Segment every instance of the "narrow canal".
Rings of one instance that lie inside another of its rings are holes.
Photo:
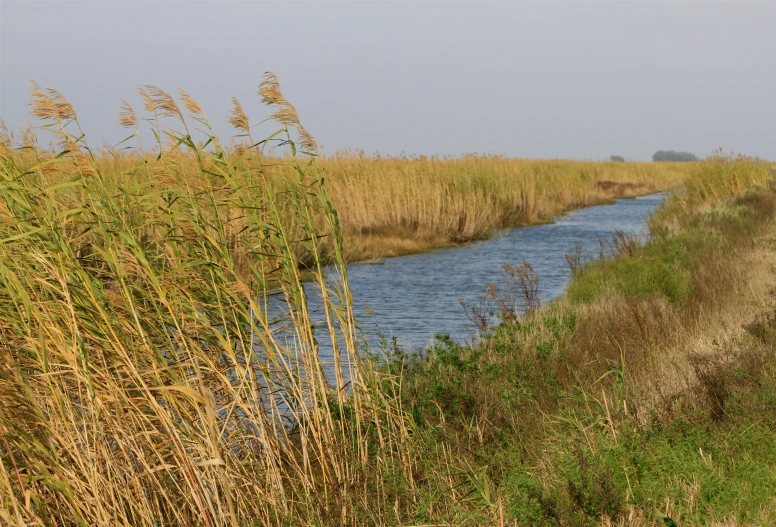
[[[565,255],[580,243],[584,246],[584,254],[589,257],[598,255],[599,239],[612,237],[616,228],[634,236],[644,236],[647,232],[646,222],[650,213],[660,206],[666,194],[660,193],[632,199],[617,200],[614,204],[579,209],[559,218],[551,224],[515,228],[502,231],[492,239],[460,247],[409,256],[386,259],[382,264],[353,264],[348,266],[348,276],[354,299],[356,317],[372,348],[380,344],[377,327],[389,343],[394,336],[399,346],[408,352],[422,348],[433,342],[433,335],[447,333],[456,340],[462,341],[472,336],[471,329],[460,302],[473,306],[484,295],[487,283],[502,285],[502,263],[518,264],[523,260],[527,260],[538,274],[540,293],[545,301],[560,295],[568,283],[570,274]]]

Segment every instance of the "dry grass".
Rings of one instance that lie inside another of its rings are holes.
[[[691,164],[673,163],[621,163],[554,160],[529,160],[471,155],[458,158],[366,156],[362,153],[346,152],[331,156],[318,156],[316,165],[325,175],[332,202],[340,220],[344,238],[344,258],[349,261],[404,255],[489,237],[494,229],[545,222],[569,210],[604,203],[616,198],[631,197],[679,187],[692,168]],[[176,187],[186,184],[204,186],[199,158],[190,152],[163,143],[160,147],[170,157],[176,157],[176,168],[163,173],[136,170],[142,160],[153,162],[156,156],[114,151],[102,151],[96,155],[95,164],[104,173],[141,180],[149,184]],[[271,149],[262,151],[264,177],[271,178],[278,189],[295,176],[288,160]],[[240,183],[250,187],[246,178],[252,173],[251,160],[244,158],[250,140],[241,146],[231,146],[228,150]],[[66,180],[72,173],[51,166],[49,181]],[[235,214],[228,236],[234,237],[244,226]],[[232,121],[243,127],[248,124],[240,109]],[[133,125],[129,115],[122,114],[121,123]],[[111,185],[121,186],[121,181],[110,181]]]
[[[111,526],[204,526],[330,522],[353,525],[359,489],[380,487],[384,475],[374,463],[386,455],[413,462],[398,442],[407,432],[401,409],[372,388],[368,368],[361,368],[342,248],[342,233],[325,184],[309,150],[315,146],[270,73],[259,90],[280,129],[277,139],[297,151],[277,161],[284,164],[266,171],[260,146],[237,153],[222,149],[198,104],[183,91],[178,100],[189,113],[188,122],[174,97],[154,86],[139,88],[152,124],[162,115],[178,119],[178,131],[157,129],[159,157],[94,155],[85,141],[72,107],[58,91],[34,87],[33,111],[58,138],[58,155],[36,147],[36,137],[28,132],[20,149],[3,133],[0,151],[0,518],[2,525]],[[322,323],[313,325],[306,301],[308,291],[322,296]],[[208,146],[194,144],[188,131],[191,119],[210,133]],[[321,362],[318,339],[327,339],[335,351],[332,365]],[[125,105],[121,124],[136,127],[138,118]],[[301,266],[309,269],[314,283],[302,286]],[[235,126],[243,126],[246,118],[236,111]]]
[[[331,157],[319,156],[315,165],[325,176],[332,205],[337,212],[344,239],[343,254],[346,262],[405,255],[486,238],[496,229],[545,222],[569,210],[679,187],[692,168],[687,164],[623,163],[514,159],[491,156],[466,156],[461,158],[393,157],[368,157],[361,154],[345,153]],[[105,149],[96,153],[93,163],[107,185],[120,190],[128,179],[155,189],[178,188],[188,185],[201,188],[211,183],[207,158],[199,158],[188,149],[184,150],[168,142],[158,146],[172,163],[160,168],[155,155]],[[283,187],[296,178],[288,157],[261,151],[262,174],[277,190],[277,200],[287,207]],[[256,151],[243,146],[226,148],[234,167],[234,178],[251,198],[260,199],[261,187],[250,180],[258,162],[248,156]],[[47,184],[54,185],[69,180],[79,168],[75,163],[45,163],[57,153],[41,151],[39,156],[18,155],[17,163],[24,168],[32,168],[43,157],[43,176]],[[232,210],[224,233],[230,245],[237,246],[240,234],[246,226],[239,210]],[[313,265],[313,259],[301,247],[300,260],[304,266]],[[321,240],[322,255],[328,259],[330,247],[327,240]],[[244,254],[236,254],[239,266],[249,257]],[[130,125],[135,122],[122,113],[121,122]],[[74,195],[71,206],[84,197]]]
[[[613,198],[630,197],[679,187],[691,167],[682,164],[622,163],[551,160],[528,160],[472,155],[459,158],[417,157],[370,157],[352,152],[320,159],[345,231],[347,257],[353,259],[393,256],[434,246],[465,242],[487,237],[493,229],[545,222],[568,210],[607,202]]]
[[[325,177],[344,237],[343,256],[350,261],[407,254],[488,237],[494,229],[545,222],[569,210],[604,203],[616,198],[630,197],[679,187],[698,163],[628,163],[516,159],[493,155],[465,155],[461,157],[391,156],[368,156],[358,151],[339,152],[332,156],[318,155],[315,139],[300,125],[294,106],[280,96],[276,79],[270,78],[263,83],[263,100],[272,104],[271,117],[283,127],[292,123],[296,132],[294,145],[316,156],[316,167]],[[89,150],[89,163],[70,156],[69,163],[54,162],[51,158],[69,145],[67,137],[56,134],[60,150],[46,151],[38,147],[35,137],[28,132],[22,133],[17,146],[35,147],[24,154],[15,153],[15,161],[22,170],[40,167],[45,182],[51,186],[67,180],[79,171],[93,166],[107,186],[119,190],[129,180],[158,190],[191,186],[202,188],[212,183],[211,157],[200,152],[227,152],[234,180],[250,199],[261,199],[261,187],[251,180],[260,163],[262,176],[277,189],[276,199],[285,207],[283,188],[298,178],[284,141],[255,141],[250,132],[256,129],[235,98],[229,121],[238,133],[229,145],[221,145],[208,129],[205,112],[187,91],[179,90],[179,105],[169,94],[150,85],[137,88],[151,122],[159,128],[156,144],[144,151],[138,141],[138,126],[144,123],[124,100],[118,122],[134,133],[115,149]],[[35,86],[33,90],[33,113],[37,118],[73,121],[75,111],[61,94]],[[240,210],[233,210],[224,234],[233,246],[246,226]],[[191,117],[182,134],[168,133],[164,126],[182,121],[184,111]],[[195,130],[204,129],[207,143],[195,144],[191,137]],[[300,253],[301,263],[312,265],[315,258]],[[159,152],[169,161],[162,166],[156,162]],[[322,253],[329,251],[328,240],[322,240]],[[237,254],[238,262],[244,261],[247,255]],[[84,196],[75,194],[73,204]]]

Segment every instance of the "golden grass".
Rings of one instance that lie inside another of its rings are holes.
[[[171,95],[153,86],[139,88],[152,123],[161,115],[177,117],[180,131],[156,129],[160,156],[93,154],[83,137],[73,107],[57,91],[34,86],[32,110],[58,138],[58,153],[37,148],[35,135],[27,132],[19,148],[3,133],[0,140],[0,525],[111,526],[207,526],[321,522],[322,517],[353,523],[354,490],[369,484],[380,488],[382,477],[371,452],[409,457],[396,442],[408,434],[400,408],[370,388],[369,369],[361,368],[338,219],[313,156],[300,151],[314,146],[270,73],[259,94],[273,111],[280,141],[296,150],[267,169],[259,146],[238,153],[223,149],[196,101],[183,91],[179,100],[209,136],[208,148],[193,143],[185,116]],[[322,322],[314,324],[307,307],[307,293],[322,297]],[[330,364],[321,360],[318,339],[326,339],[334,351]],[[120,120],[131,128],[137,124],[135,113],[125,105]],[[308,268],[314,284],[302,285],[301,266]]]
[[[496,229],[545,222],[572,209],[606,203],[613,199],[630,197],[678,188],[697,163],[626,163],[516,159],[497,156],[429,157],[370,157],[358,152],[344,152],[333,156],[317,156],[316,167],[325,177],[331,201],[339,220],[343,236],[343,257],[348,262],[409,254],[486,238]],[[119,189],[129,180],[158,190],[189,185],[204,187],[210,184],[208,161],[169,142],[158,145],[167,159],[176,161],[159,167],[155,154],[107,150],[97,153],[93,161],[107,185]],[[261,152],[262,175],[278,189],[278,200],[290,206],[281,189],[297,177],[288,157]],[[250,181],[258,160],[245,156],[254,151],[245,144],[226,148],[234,167],[234,177],[248,195],[260,199],[261,188]],[[52,185],[68,180],[78,168],[75,163],[43,163],[46,182]],[[246,226],[238,211],[232,211],[225,234],[232,245]],[[246,128],[249,122],[237,101],[230,123]],[[119,120],[124,126],[135,127],[136,119],[125,106]],[[28,154],[23,166],[33,167],[39,159]],[[304,266],[312,263],[309,255],[299,254]],[[52,158],[56,153],[43,151],[38,157]],[[322,239],[322,253],[327,253],[330,244]],[[82,197],[76,195],[68,206],[74,206]],[[315,146],[314,139],[307,137],[306,146]],[[237,258],[241,264],[248,257],[238,253]]]
[[[629,163],[518,159],[492,155],[465,155],[460,157],[414,156],[368,156],[359,151],[343,151],[332,156],[318,155],[316,141],[300,124],[295,108],[279,93],[277,79],[271,75],[261,85],[263,101],[274,105],[270,117],[283,126],[293,125],[298,137],[292,145],[316,155],[316,167],[325,177],[344,238],[343,257],[347,261],[395,256],[487,238],[494,229],[545,222],[572,209],[605,203],[611,200],[678,188],[698,163]],[[47,184],[54,185],[93,165],[107,186],[121,190],[127,180],[156,189],[211,185],[211,156],[203,156],[201,152],[222,151],[228,153],[234,178],[250,199],[261,200],[261,186],[250,180],[260,163],[262,177],[271,181],[282,207],[290,206],[282,188],[298,178],[288,153],[280,155],[274,146],[278,141],[256,142],[251,136],[252,125],[240,102],[235,99],[228,121],[239,134],[228,147],[210,139],[207,145],[193,145],[187,124],[183,135],[191,144],[160,128],[154,152],[124,148],[137,146],[134,140],[119,145],[122,150],[107,149],[91,154],[90,162],[73,158],[57,163],[52,159],[58,152],[40,150],[29,132],[21,138],[38,154],[15,153],[16,162],[26,170],[40,163]],[[173,97],[151,85],[137,88],[145,109],[158,128],[161,120],[181,121],[184,114]],[[60,93],[33,85],[32,114],[43,119],[73,120],[76,112]],[[208,122],[204,111],[188,92],[179,89],[179,101],[197,125]],[[118,122],[138,136],[138,119],[133,109],[122,99]],[[232,245],[246,226],[238,212],[234,211],[224,234]],[[70,139],[59,134],[59,148],[80,152],[69,144]],[[314,258],[300,253],[301,262],[309,266]],[[170,161],[162,166],[156,160],[160,152]],[[76,195],[68,206],[73,206],[83,197]],[[329,250],[328,240],[322,240],[324,254]],[[247,257],[237,254],[237,259],[241,264]]]
[[[469,155],[458,158],[418,157],[369,157],[357,152],[348,152],[336,156],[322,157],[319,161],[325,173],[344,228],[346,257],[351,260],[390,256],[488,237],[493,229],[545,222],[569,210],[604,203],[614,198],[630,197],[679,187],[692,166],[685,164],[624,163],[517,159],[492,155],[486,156]]]
[[[677,188],[696,164],[678,163],[626,163],[517,159],[498,156],[428,157],[405,157],[367,156],[360,152],[342,152],[332,156],[319,156],[315,163],[325,175],[332,202],[340,220],[344,237],[344,258],[349,261],[405,255],[486,238],[496,229],[551,221],[553,217],[573,209],[606,203],[613,199],[630,197]],[[98,166],[109,166],[117,173],[127,173],[137,166],[139,156],[104,151],[97,159]],[[180,156],[178,173],[171,177],[197,182],[199,171],[197,159],[193,155],[172,151]],[[266,155],[264,173],[279,184],[290,177],[287,162],[275,156]],[[236,108],[232,121],[243,127],[241,109]],[[245,152],[244,145],[232,148],[234,154]],[[243,160],[236,154],[238,166]]]

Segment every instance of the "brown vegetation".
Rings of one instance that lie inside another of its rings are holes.
[[[677,164],[627,163],[512,159],[499,156],[466,156],[459,158],[417,157],[368,157],[360,153],[347,153],[318,159],[325,172],[344,229],[346,254],[349,260],[400,255],[440,246],[462,243],[487,237],[494,229],[547,222],[569,210],[608,202],[612,199],[635,196],[679,187],[691,168]]]
[[[467,155],[460,158],[367,156],[361,152],[342,152],[332,156],[317,155],[316,165],[325,175],[329,192],[343,232],[345,260],[353,261],[402,255],[487,238],[494,229],[547,222],[569,210],[679,187],[692,167],[687,164],[626,163],[515,159],[492,155]],[[170,162],[162,169],[156,161],[157,153],[108,149],[95,153],[90,163],[57,163],[52,160],[58,152],[41,150],[37,157],[26,151],[16,153],[17,162],[24,168],[33,168],[41,157],[46,182],[52,185],[68,180],[80,168],[95,167],[109,185],[119,188],[126,180],[160,189],[192,185],[200,188],[210,184],[210,156],[198,156],[172,136],[156,146]],[[229,154],[235,178],[248,193],[261,191],[247,180],[256,168],[257,159],[251,156],[260,153],[262,174],[278,188],[277,199],[283,199],[282,187],[296,177],[292,163],[276,149],[263,145],[260,149],[247,147],[255,143],[249,135],[250,123],[239,102],[235,101],[230,121],[245,138],[243,143],[216,146]],[[141,94],[147,108],[154,109],[162,116],[179,116],[181,111],[174,101],[148,88],[141,88]],[[234,210],[225,234],[233,245],[245,225]],[[137,131],[137,117],[128,105],[123,107],[119,120],[122,125]],[[316,147],[313,138],[303,129],[300,148]],[[191,104],[191,96],[184,93],[195,118],[201,119],[205,112]],[[288,106],[278,114],[284,119],[295,113],[293,106]],[[32,146],[36,141],[28,134],[24,135]]]

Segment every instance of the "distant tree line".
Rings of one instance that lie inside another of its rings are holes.
[[[679,152],[671,150],[667,151],[663,150],[659,150],[653,154],[652,158],[654,162],[668,161],[677,162],[690,162],[699,160],[694,154],[687,152]]]
[[[610,158],[611,161],[616,162],[625,162],[625,160],[622,156],[616,155],[612,155]]]

